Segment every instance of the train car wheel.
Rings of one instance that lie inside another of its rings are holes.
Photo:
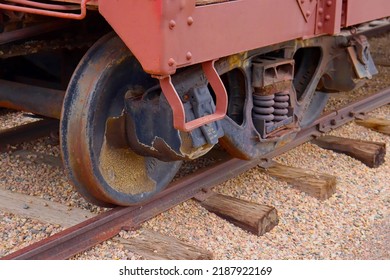
[[[143,157],[132,151],[126,144],[124,126],[121,121],[124,108],[125,95],[131,90],[141,91],[156,85],[157,81],[145,73],[135,58],[119,38],[114,34],[109,34],[98,41],[85,55],[75,71],[69,84],[64,101],[60,128],[62,153],[66,172],[74,186],[88,200],[95,204],[103,206],[122,205],[134,205],[144,202],[163,189],[173,178],[181,165],[181,161],[164,162],[151,157]]]

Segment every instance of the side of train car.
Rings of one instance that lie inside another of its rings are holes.
[[[365,37],[356,34],[357,25],[390,17],[390,0],[168,0],[55,0],[49,1],[5,0],[0,3],[0,107],[22,110],[43,116],[60,119],[60,139],[65,168],[71,182],[89,201],[102,206],[140,204],[162,190],[174,177],[183,161],[196,159],[211,150],[217,143],[235,157],[247,160],[258,158],[293,139],[299,130],[309,125],[322,111],[330,93],[352,90],[358,79],[370,78],[377,72],[369,51],[369,45]]]

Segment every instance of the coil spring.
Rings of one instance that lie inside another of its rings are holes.
[[[275,108],[273,107],[275,103],[274,99],[276,95],[266,95],[262,96],[258,95],[253,95],[253,103],[252,116],[253,120],[264,120],[268,126],[274,123],[273,121],[275,117],[274,114]]]
[[[275,94],[274,103],[274,121],[277,122],[282,121],[288,118],[288,114],[289,100],[290,99],[288,91],[284,91]]]

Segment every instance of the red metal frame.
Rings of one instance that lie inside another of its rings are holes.
[[[331,0],[329,11],[333,13],[327,21],[328,25],[320,30],[316,29],[316,11],[309,17],[303,15],[300,7],[296,1],[274,0],[238,0],[203,6],[195,6],[195,0],[178,1],[164,0],[145,1],[141,0],[118,0],[114,2],[109,0],[99,0],[99,10],[139,60],[146,72],[158,75],[166,75],[173,74],[177,68],[216,59],[225,56],[293,39],[313,36],[320,33],[326,33],[333,34],[339,32],[342,7],[342,0]],[[328,2],[324,2],[326,6]]]
[[[341,26],[349,26],[372,20],[390,16],[390,0],[234,0],[210,5],[196,6],[196,0],[98,0],[79,0],[81,13],[77,14],[53,11],[54,8],[69,9],[69,7],[62,5],[44,4],[40,2],[29,0],[6,0],[12,3],[23,3],[28,6],[17,6],[9,4],[0,3],[0,9],[72,19],[83,19],[86,15],[86,6],[88,2],[99,7],[99,10],[141,63],[146,72],[156,75],[169,75],[175,73],[177,68],[189,65],[213,60],[233,54],[277,43],[299,38],[305,38],[323,34],[335,34],[339,32]]]
[[[354,25],[376,19],[378,19],[390,16],[390,0],[348,0],[346,4],[346,26]]]
[[[335,34],[339,32],[342,25],[342,18],[347,26],[383,17],[390,16],[390,1],[386,0],[315,0],[238,0],[203,6],[196,6],[195,0],[176,1],[168,0],[99,0],[99,10],[138,59],[146,72],[157,75],[166,75],[173,74],[177,68],[206,61],[257,48],[298,38],[305,38],[325,34]]]

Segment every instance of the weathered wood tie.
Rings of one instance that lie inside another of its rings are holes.
[[[390,135],[390,120],[378,118],[366,118],[368,119],[360,120],[355,120],[355,123],[361,126],[363,126],[378,132],[385,134]]]
[[[62,204],[45,200],[41,198],[13,192],[0,188],[0,210],[47,223],[59,225],[65,228],[73,226],[82,222],[88,218],[93,218],[95,214],[83,209],[75,208],[70,208]],[[153,231],[142,229],[141,233],[130,239],[126,239],[118,237],[112,240],[119,242],[132,252],[137,254],[147,259],[153,260],[162,259],[212,259],[213,256],[211,252],[184,242],[172,237],[168,237]]]
[[[36,197],[18,193],[5,190],[0,187],[0,210],[22,216],[27,217],[47,223],[60,225],[65,228],[75,225],[85,220],[94,216],[95,215],[88,211],[77,208],[70,208],[62,204],[46,200]]]
[[[10,146],[18,145],[24,142],[33,141],[42,137],[50,136],[50,133],[57,132],[58,130],[58,125],[59,125],[57,120],[47,119],[42,120],[26,124],[14,127],[8,129],[0,130],[0,152],[4,152],[8,150]]]
[[[39,164],[44,164],[55,167],[60,167],[62,169],[63,165],[61,157],[46,154],[38,152],[27,150],[18,150],[14,152],[11,155],[19,158],[20,159],[24,161],[28,161],[33,162]]]
[[[128,239],[117,237],[113,238],[113,240],[123,244],[125,248],[132,252],[144,257],[145,259],[152,260],[209,260],[213,259],[213,254],[209,251],[200,248],[179,240],[175,238],[164,235],[157,232],[145,229],[141,229],[141,233],[138,235]]]
[[[322,148],[345,154],[350,156],[360,161],[369,167],[374,168],[379,166],[384,163],[385,159],[386,149],[386,144],[384,143],[365,141],[347,138],[338,137],[334,136],[324,136],[319,138],[312,141],[315,144]]]
[[[335,193],[337,181],[335,176],[330,175],[313,171],[310,171],[299,168],[287,166],[274,162],[270,167],[266,169],[262,169],[263,172],[273,177],[287,182],[295,188],[308,194],[320,200],[325,200],[332,196]]]
[[[241,228],[259,236],[260,236],[273,229],[278,223],[278,215],[276,209],[271,206],[258,204],[213,192],[204,199],[197,197],[197,199],[203,207],[209,211],[214,213]]]

